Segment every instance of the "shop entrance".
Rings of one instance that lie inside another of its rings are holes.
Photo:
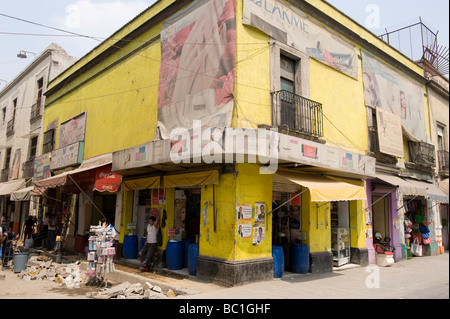
[[[449,205],[447,204],[441,204],[441,215],[442,235],[442,246],[443,244],[445,250],[449,250]]]
[[[283,206],[272,214],[272,221],[273,225],[272,240],[273,245],[282,246],[285,260],[285,270],[291,270],[291,245],[297,243],[301,243],[301,196],[297,196],[287,204]],[[298,194],[294,193],[291,193],[273,192],[273,202],[272,207],[277,207],[289,200]]]
[[[97,208],[103,213],[104,217],[102,215],[95,207],[92,211],[91,220],[91,225],[98,225],[99,221],[101,221],[105,217],[114,227],[115,221],[116,199],[116,195],[104,195],[101,193],[94,192],[94,196],[93,201]]]
[[[175,210],[174,219],[175,237],[172,239],[179,240],[188,240],[193,243],[197,242],[197,236],[199,235],[200,221],[200,212],[201,188],[184,188],[182,189],[176,189],[175,194]]]
[[[338,267],[346,264],[350,262],[350,220],[349,201],[335,201],[331,203],[330,213],[331,219],[331,248],[333,255],[333,265]]]
[[[389,203],[388,198],[379,196],[372,196],[372,203],[375,203],[372,208],[373,213],[372,215],[372,219],[374,241],[378,240],[377,239],[377,234],[379,234],[379,240],[382,240],[384,242],[390,243],[390,230],[389,207]]]

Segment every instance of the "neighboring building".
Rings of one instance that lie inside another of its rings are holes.
[[[301,244],[308,249],[302,260],[310,273],[331,272],[334,267],[350,262],[364,265],[375,262],[373,235],[378,230],[396,248],[395,259],[407,258],[401,207],[405,196],[422,196],[425,202],[430,194],[411,178],[431,181],[432,167],[428,157],[416,159],[418,152],[409,153],[416,145],[428,149],[431,142],[423,69],[324,1],[261,1],[239,0],[178,1],[160,0],[147,9],[51,82],[48,87],[43,128],[45,135],[53,136],[51,147],[43,151],[43,156],[52,152],[50,168],[54,176],[34,183],[38,189],[59,194],[82,194],[72,207],[74,232],[80,238],[103,216],[111,218],[119,234],[119,255],[130,251],[130,230],[135,226],[138,237],[142,236],[149,215],[160,215],[163,244],[159,246],[163,261],[169,263],[175,239],[184,243],[199,242],[196,276],[228,286],[272,278],[281,261],[277,256],[282,248],[286,269],[291,269],[292,251]],[[114,178],[121,189],[102,194],[94,185],[104,183],[92,171],[103,167],[109,175],[120,174],[123,178]],[[409,112],[402,113],[401,92],[409,98]],[[421,115],[419,122],[412,114]],[[73,157],[62,157],[69,152]]]
[[[431,139],[436,151],[435,156],[436,160],[435,175],[435,183],[439,185],[446,184],[447,188],[444,187],[444,192],[448,197],[449,160],[449,130],[450,126],[449,119],[449,82],[448,78],[442,75],[432,64],[425,60],[422,61],[424,68],[425,76],[429,81],[427,86],[427,90],[430,112]],[[449,208],[448,201],[443,200],[440,204],[435,206],[435,213],[436,241],[439,243],[440,249],[449,249]],[[448,55],[447,57],[447,71],[448,69]]]
[[[0,130],[0,165],[1,171],[0,182],[1,214],[7,214],[7,218],[15,232],[19,232],[21,223],[25,221],[28,214],[36,215],[36,208],[33,204],[34,200],[30,200],[31,190],[27,187],[32,185],[32,181],[34,174],[34,158],[40,154],[42,141],[42,128],[45,99],[44,93],[49,82],[65,69],[77,60],[73,57],[69,56],[63,48],[56,44],[52,43],[40,54],[18,75],[0,91],[0,107],[1,111]],[[10,200],[10,195],[19,190],[18,194]]]

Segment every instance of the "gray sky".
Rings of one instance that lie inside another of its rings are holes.
[[[95,37],[106,38],[156,1],[152,0],[61,0],[57,1],[43,0],[23,0],[19,2],[2,0],[0,8],[0,14],[6,15],[81,34]],[[393,30],[419,21],[419,15],[423,20],[425,24],[435,31],[439,30],[438,39],[439,43],[449,48],[449,4],[447,0],[436,0],[426,2],[415,0],[328,0],[332,5],[377,35],[385,33],[385,28]],[[16,76],[31,62],[34,55],[30,53],[28,59],[17,59],[17,54],[22,50],[29,51],[39,55],[51,42],[59,44],[70,54],[78,58],[83,56],[100,43],[92,39],[69,36],[65,33],[0,15],[0,79],[10,81]],[[5,86],[5,81],[0,81],[0,90]]]

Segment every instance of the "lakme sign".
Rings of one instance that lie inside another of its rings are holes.
[[[358,73],[357,52],[355,47],[341,38],[336,34],[310,19],[302,12],[296,8],[276,0],[244,0],[244,7],[243,24],[250,25],[257,28],[276,40],[295,48],[339,71],[356,79],[358,78]]]

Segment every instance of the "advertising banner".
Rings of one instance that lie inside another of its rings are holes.
[[[362,50],[363,64],[363,76],[365,103],[366,105],[374,108],[378,107],[399,117],[403,126],[410,135],[416,139],[427,142],[427,137],[425,124],[424,101],[424,93],[420,84],[411,80],[375,57],[369,53]],[[378,123],[378,129],[380,129],[380,123]]]
[[[380,152],[388,154],[399,157],[404,157],[403,149],[402,126],[400,117],[381,108],[376,108],[376,114],[378,126],[378,136]]]
[[[244,0],[244,7],[243,24],[250,25],[264,32],[272,38],[307,54],[313,58],[335,69],[356,79],[358,78],[358,65],[357,52],[355,47],[341,38],[336,34],[315,22],[298,9],[281,1],[275,0]]]
[[[86,112],[85,112],[65,122],[61,123],[60,127],[59,148],[62,148],[71,144],[84,141],[85,130],[86,122]]]
[[[231,125],[232,114],[234,102],[233,95],[235,79],[236,23],[236,0],[197,0],[164,22],[161,33],[161,59],[158,101],[158,126],[162,139],[168,139],[173,129],[180,128],[190,129],[194,120],[201,120],[203,126],[214,127],[223,127]]]

